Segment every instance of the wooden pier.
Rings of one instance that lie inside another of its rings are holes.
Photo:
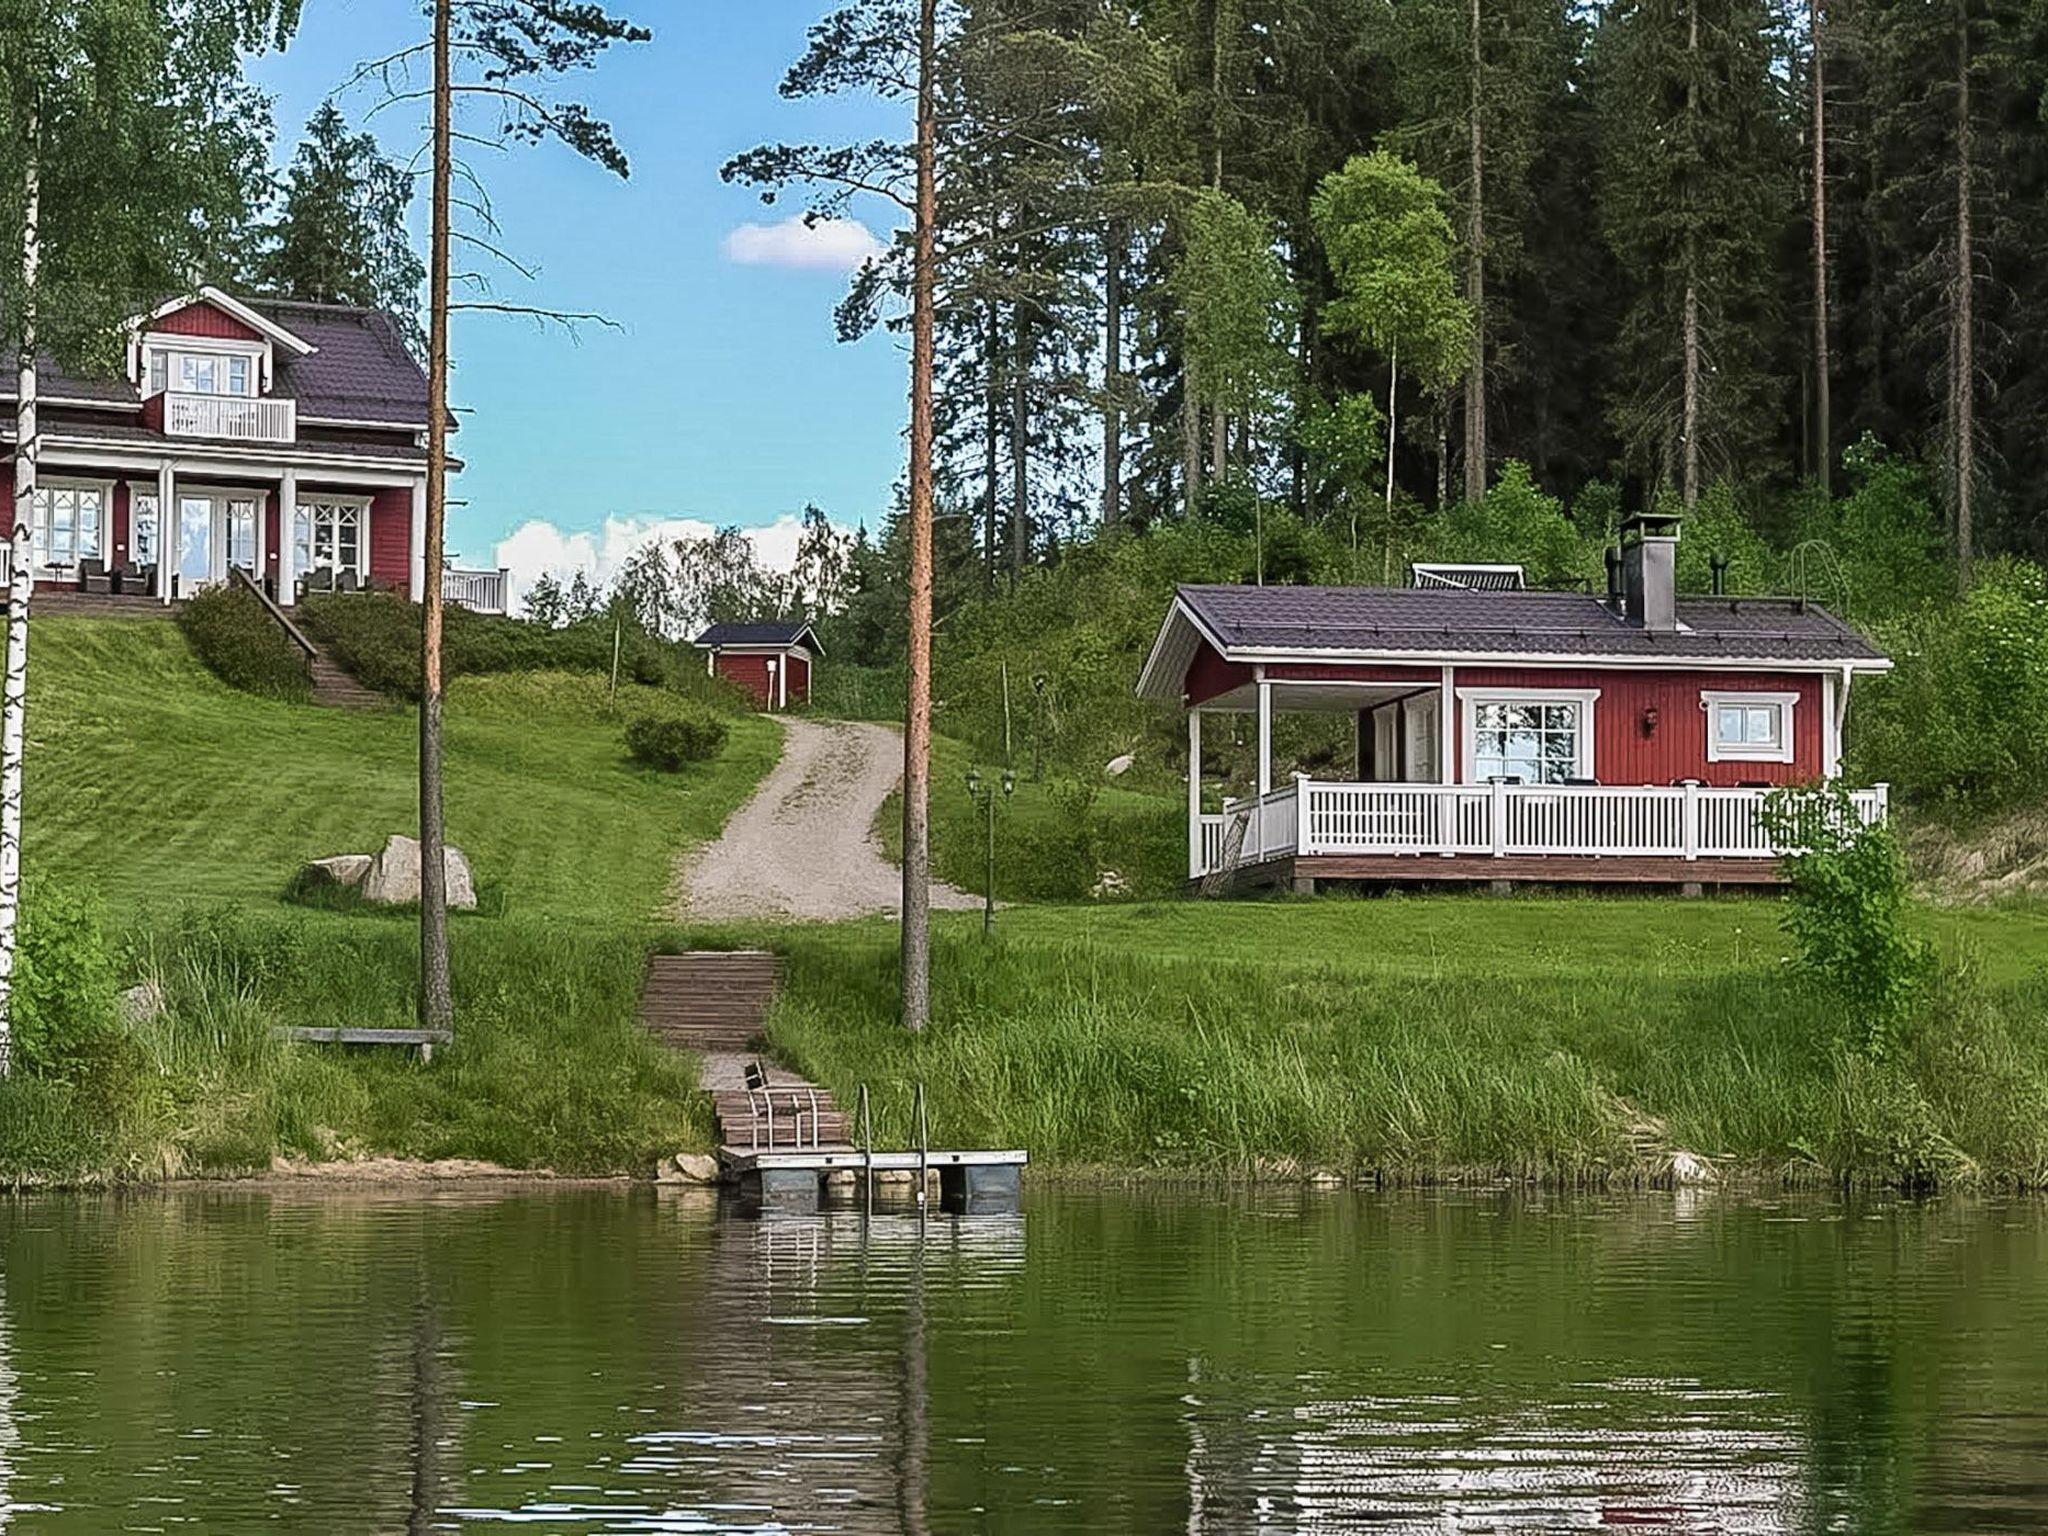
[[[764,951],[698,952],[651,957],[643,990],[640,1023],[666,1043],[699,1055],[701,1087],[711,1096],[718,1127],[717,1156],[723,1178],[750,1206],[779,1213],[812,1212],[849,1187],[859,1200],[872,1204],[880,1188],[909,1188],[912,1200],[923,1202],[936,1176],[940,1208],[954,1214],[1000,1214],[1018,1209],[1025,1151],[930,1149],[921,1087],[916,1092],[911,1119],[919,1128],[919,1148],[887,1151],[875,1148],[865,1087],[855,1116],[849,1116],[827,1090],[767,1061],[762,1026],[780,985],[781,957]]]

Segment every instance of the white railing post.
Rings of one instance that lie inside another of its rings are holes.
[[[1458,789],[1453,785],[1446,783],[1419,792],[1427,803],[1433,802],[1437,811],[1437,840],[1441,857],[1455,857],[1458,839]]]
[[[1885,824],[1888,820],[1889,796],[1889,782],[1879,782],[1872,787],[1877,813],[1877,824]]]
[[[1489,822],[1489,841],[1491,856],[1495,858],[1504,857],[1507,851],[1507,803],[1509,785],[1497,778],[1489,784],[1488,808]]]
[[[1296,818],[1295,851],[1297,856],[1309,853],[1311,840],[1310,789],[1310,779],[1306,773],[1297,773],[1295,777],[1296,791]]]
[[[1188,772],[1187,793],[1187,811],[1189,823],[1189,871],[1191,879],[1199,877],[1207,871],[1203,848],[1203,828],[1201,814],[1201,781],[1202,731],[1201,710],[1192,708],[1188,711],[1187,726]]]
[[[1683,857],[1689,861],[1697,860],[1700,849],[1700,786],[1696,780],[1686,780],[1682,787],[1681,842]]]

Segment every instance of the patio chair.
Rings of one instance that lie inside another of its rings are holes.
[[[300,580],[298,585],[300,597],[333,591],[333,572],[331,568],[322,566],[308,571]]]
[[[138,564],[131,563],[117,569],[114,576],[118,591],[124,595],[150,596],[156,592],[157,569],[154,563]]]
[[[79,591],[90,594],[111,595],[113,588],[112,579],[107,570],[104,560],[97,557],[87,557],[80,560],[78,568]]]
[[[346,594],[355,594],[364,590],[359,573],[351,569],[340,572],[336,584],[336,591]]]

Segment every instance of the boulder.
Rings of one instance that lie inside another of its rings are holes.
[[[153,977],[127,989],[121,995],[119,1007],[123,1021],[131,1027],[148,1024],[160,1018],[166,1010],[166,1001],[160,984]]]
[[[656,1183],[664,1184],[714,1185],[720,1182],[720,1169],[716,1158],[708,1154],[692,1153],[679,1153],[661,1160],[656,1172]]]
[[[300,889],[308,892],[327,889],[362,890],[375,861],[368,854],[345,854],[311,861],[302,869],[299,882]]]
[[[407,836],[394,834],[371,863],[361,887],[365,900],[380,904],[401,905],[420,901],[421,858],[419,841]],[[472,870],[464,853],[452,843],[444,848],[448,906],[454,909],[475,909],[477,902]]]

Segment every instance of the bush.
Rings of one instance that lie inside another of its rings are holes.
[[[529,671],[609,672],[617,639],[620,680],[674,688],[699,697],[722,699],[724,686],[704,677],[701,662],[687,666],[679,648],[629,621],[617,628],[608,612],[558,628],[506,616],[482,614],[451,605],[445,611],[443,659],[447,677]],[[421,608],[395,593],[310,596],[299,606],[303,624],[366,686],[403,698],[419,697]]]
[[[1799,947],[1803,969],[1864,1018],[1863,1049],[1880,1060],[1891,1053],[1897,1032],[1932,967],[1928,946],[1911,934],[1908,919],[1910,901],[1906,863],[1896,836],[1887,825],[1863,826],[1846,791],[1836,787],[1778,790],[1765,802],[1765,827],[1775,845],[1800,849],[1783,860],[1792,895],[1783,925]]]
[[[708,760],[723,749],[728,733],[727,723],[707,706],[692,700],[681,700],[662,709],[636,714],[625,726],[626,745],[635,759],[672,772],[688,764]]]
[[[270,698],[303,699],[310,695],[310,679],[304,655],[254,594],[237,582],[203,590],[185,604],[179,616],[180,625],[201,661],[228,685]]]
[[[13,992],[14,1051],[19,1062],[48,1075],[64,1075],[110,1027],[115,1015],[115,965],[105,937],[99,904],[87,895],[59,887],[36,884],[25,890]]]

